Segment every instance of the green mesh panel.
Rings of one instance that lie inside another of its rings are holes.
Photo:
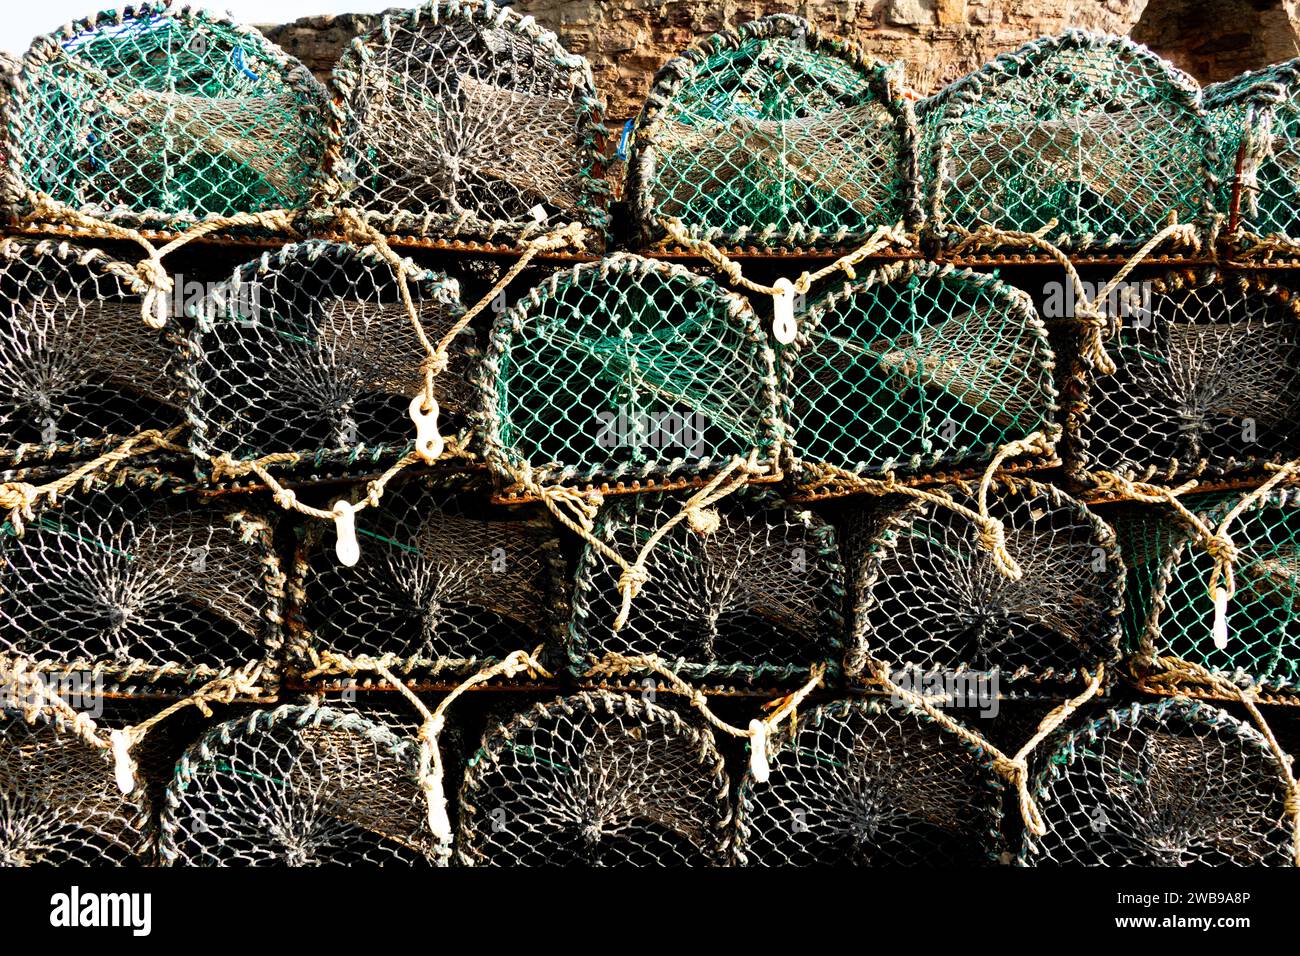
[[[737,31],[718,33],[703,45],[667,63],[659,72],[635,131],[633,169],[636,214],[645,233],[658,239],[665,219],[678,219],[696,237],[727,243],[843,245],[862,238],[876,226],[915,222],[919,208],[915,170],[915,121],[910,105],[903,99],[900,68],[867,61],[855,47],[822,37],[801,18],[778,13],[746,24]]]
[[[569,642],[570,661],[579,676],[609,651],[629,655],[656,654],[679,673],[712,681],[756,682],[806,677],[810,666],[820,661],[838,666],[842,651],[844,580],[833,526],[809,512],[783,508],[770,494],[737,492],[710,509],[720,519],[717,530],[697,530],[686,520],[675,525],[650,554],[647,566],[650,578],[632,605],[627,623],[616,633],[611,626],[619,611],[618,581],[621,571],[588,545],[579,561]],[[599,516],[595,533],[621,554],[637,554],[650,536],[682,509],[681,496],[639,495],[615,500]]]
[[[782,350],[783,389],[790,397],[791,452],[806,463],[825,463],[854,473],[915,472],[939,466],[973,466],[988,461],[999,446],[1041,429],[1053,430],[1056,394],[1053,382],[1054,357],[1043,326],[1026,295],[991,276],[929,264],[889,266],[832,292],[808,308],[794,345]]]
[[[835,865],[895,867],[980,866],[995,862],[1002,852],[1002,782],[991,768],[989,759],[923,714],[879,699],[834,701],[800,715],[792,737],[787,729],[770,743],[771,778],[758,784],[748,771],[738,787],[736,852],[740,862],[758,866]]]
[[[72,207],[125,222],[176,226],[203,216],[303,206],[318,176],[324,148],[323,118],[324,90],[304,67],[252,29],[202,12],[150,3],[120,13],[104,12],[37,39],[24,59],[7,119],[16,170],[28,189],[43,192]]]
[[[342,204],[360,207],[369,221],[386,232],[502,240],[517,238],[575,221],[603,234],[608,225],[609,188],[603,179],[603,141],[609,133],[601,123],[601,109],[587,60],[565,51],[554,34],[509,7],[476,0],[437,0],[419,7],[361,19],[370,28],[346,48],[334,72],[333,86],[340,100],[330,122],[331,175],[327,187]]]
[[[1125,635],[1131,652],[1144,659],[1156,656],[1174,656],[1205,667],[1239,683],[1258,683],[1267,693],[1300,696],[1300,647],[1295,609],[1300,590],[1300,513],[1295,489],[1273,492],[1241,514],[1228,531],[1241,556],[1235,567],[1235,593],[1227,608],[1228,639],[1226,649],[1216,648],[1212,635],[1214,608],[1208,588],[1214,562],[1182,520],[1166,507],[1126,511],[1116,521],[1131,579]],[[1245,492],[1199,495],[1184,501],[1214,529]]]
[[[1036,40],[954,83],[919,105],[926,211],[939,233],[988,225],[999,229],[1037,231],[1056,219],[1052,240],[1075,248],[1138,246],[1163,225],[1169,212],[1176,212],[1180,222],[1203,221],[1213,210],[1212,179],[1214,145],[1209,136],[1195,81],[1128,39],[1069,30],[1060,36]]]
[[[374,249],[315,240],[286,246],[239,267],[229,281],[214,288],[198,311],[183,363],[194,447],[203,455],[229,454],[240,461],[274,453],[297,452],[314,464],[373,465],[396,459],[411,448],[415,431],[409,412],[412,398],[423,391],[426,353],[414,330],[393,269]],[[434,379],[441,433],[451,436],[462,426],[475,395],[469,378],[479,353],[469,330],[453,341],[447,368]],[[463,311],[457,282],[439,273],[413,268],[407,271],[410,292],[430,341],[437,343]]]
[[[525,462],[538,480],[568,484],[697,476],[757,450],[761,458],[773,456],[781,428],[772,353],[756,317],[744,299],[681,267],[625,253],[554,274],[496,320],[484,366],[484,430],[489,462],[509,478]]]
[[[1032,786],[1048,831],[1042,838],[1029,835],[1021,855],[1022,864],[1044,866],[1292,866],[1293,841],[1290,818],[1285,809],[1289,778],[1257,730],[1217,708],[1181,697],[1115,709],[1069,734],[1045,760]]]
[[[1150,282],[1149,303],[1122,319],[1118,333],[1104,342],[1117,371],[1111,375],[1097,374],[1088,355],[1080,355],[1072,404],[1067,418],[1064,454],[1068,470],[1080,480],[1099,470],[1133,476],[1197,474],[1220,475],[1259,467],[1260,462],[1288,460],[1300,453],[1300,434],[1295,427],[1300,410],[1300,326],[1295,298],[1259,276],[1175,273]]]

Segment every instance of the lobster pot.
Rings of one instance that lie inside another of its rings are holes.
[[[444,862],[447,854],[429,830],[427,802],[420,788],[417,749],[412,741],[354,711],[286,705],[273,710],[261,710],[213,728],[184,753],[167,792],[160,822],[162,859],[168,864],[194,866],[410,866]]]
[[[1172,480],[1189,474],[1216,477],[1257,469],[1263,462],[1289,460],[1300,452],[1300,323],[1297,318],[1300,302],[1259,276],[1174,273],[1153,281],[1134,301],[1111,303],[1118,330],[1103,343],[1117,370],[1111,375],[1097,373],[1092,356],[1080,350],[1067,414],[1064,450],[1067,472],[1078,482],[1090,483],[1093,472],[1106,471],[1138,479]]]
[[[0,242],[0,461],[46,460],[90,457],[144,428],[174,428],[183,420],[175,377],[179,351],[170,331],[152,329],[143,322],[141,300],[103,252],[66,243],[7,241]]]
[[[47,36],[38,37],[24,58],[7,114],[9,161],[26,187],[83,212],[125,224],[178,228],[210,214],[224,215],[303,206],[318,178],[324,149],[323,113],[326,92],[308,70],[255,30],[205,12],[148,1],[120,12],[109,11],[75,21]]]
[[[692,236],[722,243],[764,245],[840,245],[860,243],[877,225],[915,224],[919,214],[915,117],[903,90],[901,68],[865,59],[855,46],[823,37],[802,18],[777,13],[714,35],[703,45],[668,62],[657,75],[634,131],[635,152],[631,164],[635,214],[648,241],[662,237],[664,221],[677,220]]]
[[[1068,248],[1135,248],[1158,231],[1173,212],[1180,222],[1204,221],[1213,211],[1213,147],[1195,80],[1129,39],[1070,30],[1059,36],[1038,39],[948,86],[918,107],[923,140],[922,159],[926,212],[936,232],[951,239],[984,226],[1011,231],[1036,231],[1051,226],[1050,239]]]
[[[549,704],[539,703],[488,733],[480,750],[470,759],[461,796],[457,854],[461,862],[472,865],[557,866],[663,866],[718,865],[724,860],[730,816],[727,775],[710,731],[690,726],[676,714],[639,697],[587,691]]]
[[[567,571],[548,520],[487,505],[486,489],[467,478],[413,480],[387,490],[380,507],[358,516],[362,559],[353,567],[342,566],[335,554],[333,528],[314,522],[305,529],[296,574],[300,596],[293,656],[305,665],[312,651],[394,659],[393,668],[417,678],[468,674],[517,650],[556,645],[568,618]]]
[[[619,610],[619,568],[587,544],[578,567],[569,647],[570,661],[578,676],[610,651],[625,655],[656,655],[685,676],[715,681],[750,683],[806,676],[812,663],[840,663],[843,647],[845,586],[834,527],[810,512],[785,508],[768,493],[737,493],[673,526],[649,554],[648,577],[621,631],[611,629]],[[660,528],[681,511],[683,502],[669,495],[627,496],[606,507],[594,532],[619,554],[634,554]]]
[[[565,50],[554,35],[514,9],[485,0],[435,0],[420,7],[383,14],[343,52],[332,77],[338,105],[330,112],[328,198],[361,210],[368,222],[386,232],[420,236],[515,241],[573,222],[603,233],[608,224],[609,188],[602,178],[605,129],[589,63]]]
[[[990,758],[936,724],[922,712],[877,698],[833,701],[799,717],[793,737],[787,732],[769,744],[770,779],[759,784],[748,771],[738,787],[736,853],[740,862],[758,866],[810,866],[840,864],[875,867],[980,866],[996,862],[1003,849],[1001,826],[1003,783],[990,768]]]
[[[57,505],[38,505],[33,519],[17,529],[11,519],[0,528],[0,651],[22,656],[52,674],[92,671],[115,693],[148,695],[181,693],[187,685],[208,681],[255,662],[267,665],[260,683],[269,690],[274,686],[273,662],[279,657],[283,582],[268,523],[254,515],[206,502],[155,472],[118,471],[112,481],[94,479],[59,498]]]
[[[1120,707],[1070,733],[1046,760],[1034,783],[1035,796],[1048,831],[1044,837],[1027,836],[1020,862],[1030,865],[1183,867],[1194,866],[1292,866],[1294,838],[1286,804],[1290,778],[1257,730],[1217,708],[1183,697]]]
[[[754,313],[742,298],[678,266],[627,254],[617,254],[554,274],[496,320],[485,360],[482,387],[484,442],[488,463],[509,482],[527,468],[537,483],[631,485],[632,489],[696,479],[725,465],[736,455],[774,465],[781,428],[773,354]]]
[[[22,186],[10,161],[11,147],[4,128],[5,124],[0,120],[0,217],[7,223],[11,218],[22,198]],[[0,119],[8,115],[8,102],[13,96],[15,80],[20,67],[18,59],[5,52],[0,52]]]
[[[873,660],[888,666],[896,679],[921,692],[936,675],[989,683],[961,689],[999,694],[1043,693],[1077,681],[1118,656],[1124,573],[1114,532],[1081,504],[1049,485],[1011,478],[993,484],[988,500],[989,515],[1003,524],[1007,551],[1022,571],[1018,579],[1007,578],[996,565],[974,522],[947,506],[912,498],[884,497],[865,514],[852,515],[845,533],[855,611],[845,670],[861,675]],[[944,488],[960,506],[977,511],[977,498],[963,486]]]
[[[292,452],[317,467],[373,466],[399,457],[413,446],[412,399],[424,393],[426,352],[413,325],[392,266],[373,249],[321,241],[290,244],[244,265],[209,295],[191,334],[183,368],[195,449],[203,455],[229,454],[239,461]],[[473,394],[468,372],[477,355],[472,331],[453,339],[447,366],[434,380],[440,431],[449,436],[462,424]],[[437,344],[463,312],[457,281],[410,265],[407,285],[428,339]]]
[[[783,390],[790,399],[790,439],[792,454],[813,470],[821,465],[852,474],[913,473],[935,468],[971,469],[989,461],[1000,446],[1040,430],[1055,433],[1054,357],[1043,324],[1027,295],[991,276],[929,263],[889,265],[855,282],[847,282],[812,305],[801,319],[795,343],[782,351]]]
[[[1209,588],[1215,560],[1198,542],[1199,534],[1169,508],[1130,509],[1114,521],[1130,576],[1126,632],[1129,649],[1144,663],[1159,657],[1174,657],[1196,664],[1242,685],[1257,685],[1264,694],[1300,702],[1300,650],[1296,606],[1300,593],[1300,501],[1293,487],[1271,492],[1247,507],[1230,525],[1230,537],[1240,553],[1234,565],[1235,591],[1226,608],[1227,639],[1221,648],[1214,639],[1215,606]],[[1217,528],[1245,492],[1207,495],[1184,499],[1184,504],[1211,528]],[[1219,696],[1224,692],[1209,687],[1197,689],[1197,696]]]

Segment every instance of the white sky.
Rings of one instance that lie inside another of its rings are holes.
[[[131,0],[0,0],[0,49],[19,55],[25,52],[35,36],[50,32],[72,19],[89,16],[102,9],[121,9],[131,4]],[[199,0],[190,0],[190,5],[229,15],[237,21],[252,24],[278,24],[314,14],[376,12],[395,7],[418,5],[422,0],[212,0],[206,3]],[[185,5],[178,0],[177,6]]]

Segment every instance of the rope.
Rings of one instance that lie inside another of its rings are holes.
[[[671,691],[686,697],[712,727],[731,736],[750,740],[750,769],[756,782],[766,783],[770,775],[767,741],[785,719],[792,716],[800,705],[812,691],[822,684],[826,670],[826,664],[813,664],[808,681],[793,693],[764,705],[764,709],[774,710],[767,717],[751,719],[747,728],[737,727],[719,718],[708,705],[706,695],[686,682],[656,655],[631,656],[609,651],[603,659],[587,671],[585,676],[619,676],[648,671],[657,674],[669,683]]]

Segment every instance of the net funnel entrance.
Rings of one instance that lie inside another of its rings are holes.
[[[418,8],[381,14],[370,31],[353,40],[334,69],[333,88],[339,101],[330,126],[331,175],[326,185],[327,198],[360,209],[371,224],[386,233],[513,242],[573,222],[603,234],[608,225],[609,188],[603,179],[603,142],[609,133],[601,123],[601,109],[587,60],[567,52],[553,34],[509,7],[476,0],[435,0]]]
[[[679,220],[691,237],[726,244],[832,246],[857,245],[878,226],[915,225],[919,217],[915,116],[904,94],[900,68],[865,59],[855,46],[824,37],[801,18],[778,13],[746,23],[735,32],[724,31],[661,67],[635,128],[631,163],[634,214],[647,242],[663,238],[665,220]]]
[[[1048,831],[1042,838],[1028,837],[1020,862],[1039,866],[1078,865],[1181,867],[1220,866],[1293,866],[1292,826],[1285,807],[1290,780],[1257,730],[1215,707],[1182,698],[1121,707],[1069,734],[1046,761],[1035,782],[1036,798]]]
[[[874,698],[837,701],[819,706],[798,721],[792,739],[787,731],[769,753],[771,775],[767,783],[757,783],[748,771],[737,788],[737,861],[758,867],[839,865],[888,867],[982,866],[996,862],[1003,850],[1001,823],[1004,784],[989,767],[989,759],[918,711]]]
[[[209,866],[417,866],[445,861],[445,852],[429,831],[427,804],[419,785],[416,747],[411,741],[355,712],[287,705],[221,724],[186,751],[168,788],[160,822],[162,858],[167,864]]]
[[[639,698],[603,692],[586,692],[548,704],[539,703],[488,733],[480,750],[470,759],[462,793],[457,852],[461,862],[473,865],[699,866],[720,865],[725,859],[731,815],[728,803],[729,783],[711,732],[688,725],[677,714]]]
[[[24,459],[66,460],[92,456],[143,429],[170,429],[183,421],[175,377],[179,350],[170,331],[147,328],[142,318],[140,297],[108,265],[108,257],[97,250],[65,243],[0,241],[0,461],[20,462]]]
[[[41,505],[19,534],[8,520],[0,528],[0,651],[22,656],[49,673],[93,672],[103,676],[110,690],[124,694],[179,694],[188,685],[205,682],[257,661],[267,666],[261,685],[273,690],[274,668],[282,643],[281,610],[284,582],[266,521],[228,506],[206,504],[156,473],[119,472],[111,482],[99,481],[62,496],[57,505]]]
[[[1004,524],[1007,549],[1024,573],[1018,580],[1003,575],[979,540],[976,524],[952,509],[921,500],[884,498],[844,532],[855,605],[845,669],[851,675],[862,675],[873,658],[912,681],[937,673],[987,679],[997,694],[1054,692],[1118,658],[1125,575],[1114,532],[1081,504],[1049,485],[1009,478],[993,485],[988,514]],[[959,504],[976,511],[976,497],[961,486],[945,488]]]
[[[29,190],[43,193],[79,211],[128,225],[178,229],[210,214],[223,215],[304,206],[318,178],[324,151],[324,89],[306,68],[253,29],[201,11],[157,2],[74,21],[53,34],[37,38],[24,60],[6,116],[10,165]]]
[[[926,211],[931,226],[941,237],[960,238],[961,231],[988,226],[997,230],[1035,232],[1056,221],[1051,241],[1073,248],[1135,248],[1159,231],[1173,212],[1181,223],[1205,222],[1214,212],[1214,149],[1195,80],[1129,39],[1069,30],[1059,36],[1038,39],[950,85],[918,106],[923,143],[922,158]]]
[[[627,254],[618,254],[554,274],[496,319],[482,375],[482,425],[487,463],[508,482],[526,467],[536,482],[575,485],[628,482],[636,486],[697,479],[726,465],[734,457],[755,454],[775,470],[782,428],[773,354],[755,315],[744,299],[678,266]]]
[[[725,498],[704,516],[717,518],[717,527],[695,526],[688,520],[676,524],[651,552],[647,567],[649,576],[621,631],[611,629],[619,610],[617,583],[621,570],[588,544],[579,561],[569,639],[570,665],[579,677],[609,652],[632,656],[655,654],[681,675],[706,680],[750,684],[806,677],[813,663],[839,663],[843,653],[845,583],[834,527],[810,512],[786,508],[769,493],[749,491]],[[682,501],[666,494],[622,497],[608,506],[597,520],[596,535],[620,553],[637,553],[649,537],[681,510]]]
[[[1300,324],[1297,320],[1300,304],[1290,294],[1257,275],[1173,274],[1152,281],[1143,305],[1126,316],[1105,346],[1117,369],[1113,375],[1097,374],[1091,356],[1081,351],[1075,376],[1077,384],[1067,416],[1064,458],[1068,472],[1078,481],[1089,484],[1092,472],[1105,471],[1140,479],[1201,475],[1216,477],[1258,469],[1264,462],[1288,460],[1300,454]]]
[[[356,530],[361,537],[361,560],[350,569],[337,560],[332,529],[317,522],[306,527],[297,570],[300,598],[293,655],[300,665],[309,661],[309,651],[330,651],[350,658],[393,656],[392,670],[416,680],[470,674],[520,648],[554,647],[568,619],[567,572],[549,521],[487,504],[487,488],[470,478],[427,478],[389,488],[379,508],[367,511]]]
[[[189,337],[184,366],[193,445],[203,456],[226,453],[241,461],[278,453],[295,453],[314,466],[372,465],[397,459],[412,448],[411,400],[424,389],[426,354],[402,299],[395,271],[374,249],[315,240],[290,245],[245,264],[209,295]],[[453,341],[446,369],[435,378],[434,395],[441,408],[439,427],[447,435],[463,424],[475,395],[469,379],[478,355],[472,332],[467,330]],[[463,312],[456,280],[412,266],[408,273],[409,290],[429,339],[437,343]]]
[[[803,318],[794,344],[782,350],[783,391],[789,396],[791,454],[811,467],[820,464],[856,474],[915,473],[936,467],[967,468],[989,462],[1000,446],[1040,430],[1055,431],[1056,392],[1053,382],[1055,360],[1043,324],[1026,295],[991,276],[945,266],[911,263],[885,267],[856,282],[846,283],[811,306]]]

